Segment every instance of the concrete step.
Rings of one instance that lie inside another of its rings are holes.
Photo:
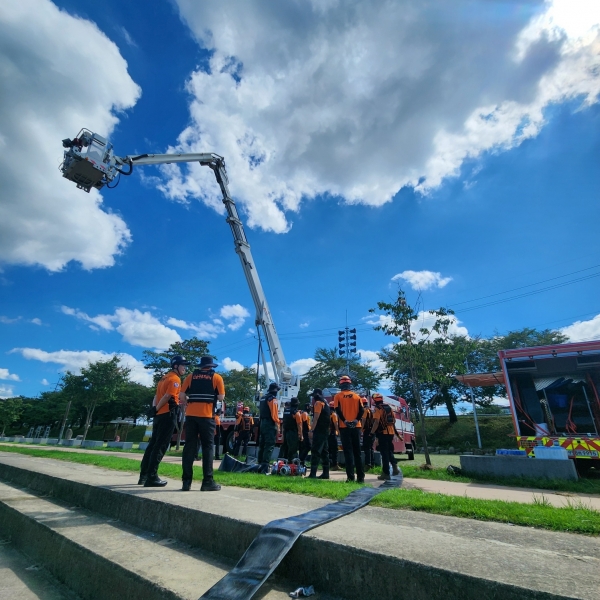
[[[401,510],[388,510],[370,506],[302,535],[274,574],[294,583],[289,590],[302,585],[314,585],[317,592],[326,591],[351,600],[362,600],[366,597],[381,600],[455,600],[552,600],[567,599],[598,600],[600,587],[600,540],[596,537],[577,535]],[[138,475],[49,459],[0,452],[0,479],[39,494],[50,494],[55,498],[152,533],[159,539],[173,538],[198,550],[218,556],[231,565],[238,560],[263,525],[275,519],[301,514],[331,502],[319,498],[226,486],[218,493],[198,493],[199,483],[194,483],[194,492],[179,492],[181,483],[172,479],[164,489],[144,488],[136,485]]]
[[[232,568],[233,563],[194,549],[176,540],[126,525],[113,519],[46,497],[40,497],[13,485],[0,483],[0,532],[33,562],[42,566],[82,598],[113,600],[117,597],[133,600],[195,600],[220,579]],[[283,600],[293,588],[291,583],[277,581],[266,583],[260,595],[266,600]],[[19,598],[23,596],[15,595],[6,597]]]
[[[59,582],[45,569],[41,565],[34,563],[24,555],[16,550],[8,539],[0,539],[0,600],[80,600],[80,597],[75,594],[64,585]]]

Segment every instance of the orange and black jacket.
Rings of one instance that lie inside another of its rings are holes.
[[[340,429],[346,428],[345,421],[357,421],[356,427],[361,428],[362,426],[361,421],[364,409],[363,408],[361,398],[358,394],[350,390],[342,390],[334,396],[334,406],[339,418],[339,425]]]

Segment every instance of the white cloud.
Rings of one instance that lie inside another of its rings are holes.
[[[69,261],[78,261],[86,269],[112,266],[115,257],[130,240],[130,233],[123,219],[102,207],[102,197],[95,189],[87,195],[62,177],[57,167],[62,159],[61,139],[75,136],[83,126],[108,136],[118,121],[115,113],[133,106],[141,92],[127,72],[127,65],[116,46],[92,22],[71,16],[47,0],[22,0],[0,4],[0,131],[0,186],[2,193],[0,204],[0,262],[25,265],[41,265],[52,271],[61,270]]]
[[[11,318],[1,315],[0,318],[0,322],[4,324],[12,324],[18,322],[21,318],[22,317]]]
[[[505,11],[499,20],[496,4],[480,0],[428,3],[373,1],[279,3],[251,0],[235,3],[235,10],[225,10],[217,3],[177,0],[182,16],[201,45],[212,51],[209,68],[195,70],[189,81],[191,122],[171,150],[194,152],[215,151],[225,156],[231,174],[231,192],[247,211],[249,225],[284,233],[290,226],[285,212],[299,210],[301,200],[326,193],[348,202],[379,206],[389,201],[405,185],[426,193],[457,173],[464,161],[491,151],[506,150],[537,134],[544,125],[544,109],[549,105],[580,97],[585,105],[596,102],[600,86],[597,3],[586,0],[533,1],[521,10]],[[163,192],[180,202],[195,197],[223,213],[218,187],[210,170],[195,164],[181,168],[172,164],[164,170]]]
[[[227,326],[230,330],[234,331],[242,327],[246,319],[250,317],[249,311],[244,307],[238,304],[233,305],[224,305],[220,310],[220,316],[226,320],[231,321]]]
[[[15,374],[11,374],[8,369],[2,368],[0,368],[0,380],[7,380],[20,381],[20,380],[19,376]]]
[[[22,322],[24,321],[23,317],[19,316],[14,318],[10,318],[0,314],[0,323],[7,324],[13,324],[18,322]],[[37,325],[42,325],[42,320],[36,317],[36,318],[24,320],[27,322]]]
[[[312,358],[303,358],[292,362],[290,365],[292,372],[296,374],[301,376],[305,374],[311,368],[318,362]]]
[[[160,349],[166,349],[172,344],[181,340],[179,334],[173,329],[167,327],[149,312],[142,312],[136,309],[132,310],[121,307],[117,308],[113,315],[103,314],[92,317],[82,311],[62,305],[61,309],[63,313],[92,324],[92,329],[99,328],[106,330],[115,330],[122,335],[124,340],[132,345]]]
[[[173,318],[169,318],[166,323],[180,329],[189,330],[193,331],[197,336],[203,339],[214,339],[220,334],[225,333],[225,329],[221,323],[214,320],[210,322],[203,321],[196,324]]]
[[[251,315],[246,308],[238,304],[233,305],[224,305],[219,311],[219,317],[213,317],[211,321],[204,321],[197,323],[189,323],[183,320],[173,318],[169,318],[167,323],[177,328],[194,331],[199,337],[213,339],[226,332],[226,328],[235,331],[241,328],[244,325],[245,319]],[[222,320],[229,321],[225,328]]]
[[[407,270],[392,277],[392,281],[404,280],[415,290],[427,290],[434,287],[441,288],[445,287],[453,279],[450,277],[442,277],[440,272],[427,271],[429,270],[417,271]]]
[[[600,340],[600,314],[587,321],[577,321],[572,324],[561,329],[560,332],[568,336],[571,342],[587,341],[592,340]]]
[[[48,386],[49,385],[49,381],[45,378],[44,377],[41,381],[41,384],[45,386]]]
[[[114,330],[113,322],[117,319],[115,315],[98,315],[95,317],[91,317],[86,313],[77,309],[62,305],[60,310],[65,314],[72,316],[74,316],[79,319],[96,325],[102,329],[109,330]]]
[[[142,312],[136,309],[130,310],[123,308],[118,308],[114,314],[119,324],[116,329],[123,337],[125,341],[133,345],[145,347],[151,347],[159,349],[166,349],[172,344],[181,340],[179,334],[174,330],[165,326],[149,312]]]
[[[225,357],[222,362],[222,366],[225,370],[229,371],[234,370],[240,371],[244,369],[244,366],[239,362],[232,359],[228,357]]]
[[[115,330],[122,335],[124,340],[132,345],[162,349],[168,348],[172,344],[182,339],[175,330],[165,325],[148,311],[143,312],[136,309],[132,310],[121,307],[117,308],[113,314],[103,314],[91,316],[81,310],[62,305],[61,311],[66,314],[88,323],[92,329]],[[204,321],[197,323],[191,323],[170,316],[166,321],[167,325],[185,330],[192,331],[202,339],[215,339],[218,335],[226,332],[226,328],[220,318],[214,318],[210,321]],[[239,305],[225,305],[220,310],[220,316],[229,322],[227,327],[232,330],[236,330],[240,328],[249,314],[245,308]]]
[[[114,355],[119,356],[120,365],[131,369],[130,379],[138,383],[148,386],[152,386],[152,372],[144,368],[144,364],[128,354],[124,353],[107,353],[103,351],[74,351],[62,350],[50,352],[34,348],[15,348],[10,352],[20,353],[25,359],[32,360],[36,360],[45,363],[52,363],[60,365],[60,370],[64,371],[68,370],[74,373],[79,373],[82,368],[93,362],[110,360]]]
[[[15,396],[14,392],[14,388],[11,386],[4,385],[0,385],[0,399],[4,399],[13,397]]]
[[[300,323],[299,326],[301,328],[305,328],[309,326],[309,323],[307,322],[302,322],[304,323]]]

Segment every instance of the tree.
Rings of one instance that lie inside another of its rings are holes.
[[[387,318],[376,330],[382,330],[385,334],[397,337],[401,340],[379,354],[386,365],[386,375],[394,381],[394,392],[404,392],[398,395],[408,396],[418,412],[425,455],[427,465],[431,465],[425,430],[425,416],[427,410],[437,403],[446,403],[449,395],[448,389],[453,385],[453,375],[464,367],[464,352],[467,346],[464,337],[460,343],[455,343],[450,331],[450,327],[454,321],[453,311],[443,307],[437,310],[427,311],[434,321],[430,327],[422,327],[416,331],[413,326],[419,317],[418,311],[407,303],[405,294],[400,288],[395,303],[378,302],[378,308],[383,311]]]
[[[227,406],[233,406],[234,411],[238,403],[243,403],[251,408],[251,412],[255,414],[258,410],[256,369],[244,366],[242,370],[232,370],[222,373],[225,387]],[[265,387],[265,378],[261,375],[259,379],[259,390]]]
[[[192,338],[171,344],[168,349],[162,352],[157,352],[145,350],[142,354],[142,361],[144,362],[145,368],[154,371],[153,379],[155,385],[171,368],[170,361],[173,356],[180,355],[190,362],[190,369],[196,368],[200,363],[201,356],[211,356],[209,350],[209,342],[193,337]]]
[[[22,410],[23,402],[20,397],[0,399],[0,424],[2,432],[0,437],[4,436],[6,428],[10,426],[13,423],[19,420]]]
[[[337,349],[317,348],[314,357],[317,363],[302,377],[299,398],[301,402],[308,402],[308,392],[315,388],[338,387],[341,370],[346,368],[346,359],[337,355]],[[369,363],[361,363],[359,357],[355,356],[350,359],[350,370],[354,388],[365,393],[377,389],[383,377],[371,367]]]
[[[83,440],[85,440],[92,421],[95,408],[98,404],[115,400],[117,393],[122,392],[129,380],[130,369],[120,366],[118,356],[114,356],[106,361],[98,361],[82,368],[80,375],[75,375],[67,371],[61,383],[62,389],[68,397],[73,398],[76,404],[85,409],[85,419]]]

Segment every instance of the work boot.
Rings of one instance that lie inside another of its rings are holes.
[[[338,465],[336,464],[332,465],[330,467],[331,472],[332,471],[339,471],[340,469]]]
[[[166,480],[162,480],[157,476],[153,478],[148,477],[144,485],[144,487],[162,487],[166,486],[168,482]]]
[[[189,480],[185,480],[182,482],[182,486],[181,491],[190,491],[192,482]]]
[[[347,476],[346,483],[350,482],[354,482],[355,481],[355,477],[353,476],[349,477],[348,478]]]
[[[377,477],[378,480],[387,481],[389,481],[391,478],[389,474],[385,474],[383,473]]]
[[[357,483],[364,484],[364,476],[362,477],[357,477]]]
[[[200,491],[219,491],[222,487],[213,480],[215,479],[209,478],[211,479],[203,480],[202,483]]]
[[[310,475],[309,473],[308,478],[317,478],[317,467],[312,467],[311,465]]]
[[[137,485],[143,485],[145,484],[147,480],[147,476],[143,475],[140,475]]]
[[[323,471],[321,475],[318,476],[319,479],[326,479],[326,480],[330,479],[329,471],[329,467],[323,467]]]
[[[393,464],[393,468],[392,475],[394,475],[395,476],[400,474],[400,471],[397,465],[395,464]]]

